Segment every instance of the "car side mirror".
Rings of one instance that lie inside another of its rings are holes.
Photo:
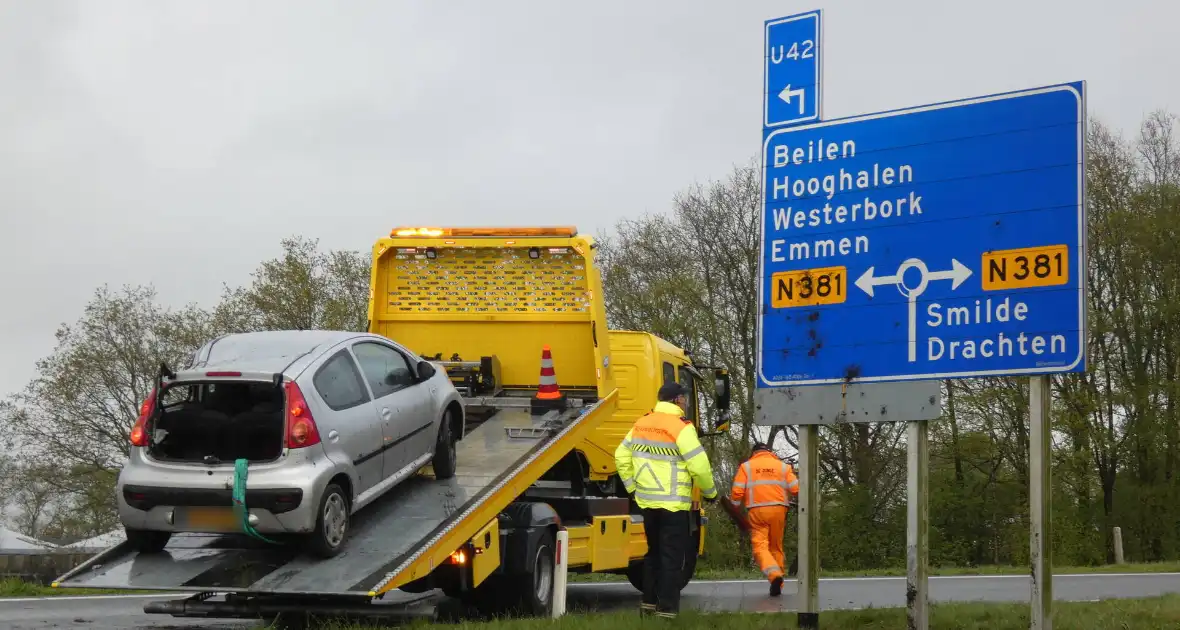
[[[427,361],[418,362],[417,369],[418,377],[420,381],[426,381],[433,377],[437,371],[434,365]]]

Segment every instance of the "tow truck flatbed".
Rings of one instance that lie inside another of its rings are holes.
[[[99,554],[58,579],[58,587],[337,597],[366,600],[428,574],[504,509],[555,462],[580,443],[609,409],[596,413],[604,403],[614,401],[615,393],[584,407],[574,402],[570,409],[537,415],[530,413],[527,399],[480,399],[479,405],[502,407],[458,442],[457,473],[445,482],[421,474],[403,483],[355,515],[346,547],[337,557],[325,560],[310,557],[295,548],[254,540],[242,535],[175,534],[161,553],[138,553],[125,542]]]

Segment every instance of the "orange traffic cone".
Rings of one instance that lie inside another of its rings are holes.
[[[541,367],[539,383],[536,395],[532,398],[530,407],[533,413],[543,413],[549,410],[559,409],[565,409],[567,402],[565,395],[560,391],[557,381],[550,346],[544,345],[542,351]]]

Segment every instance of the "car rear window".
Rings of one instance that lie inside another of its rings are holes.
[[[337,411],[347,409],[368,402],[368,394],[365,390],[360,374],[346,350],[337,353],[320,368],[313,379],[314,386],[321,397],[330,408]]]

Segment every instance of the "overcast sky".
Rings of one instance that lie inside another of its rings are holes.
[[[719,177],[760,150],[762,20],[821,7],[825,9],[825,115],[829,118],[1074,80],[1088,80],[1090,114],[1133,134],[1144,114],[1154,108],[1180,109],[1180,86],[1174,68],[1180,56],[1180,3],[1156,1],[1037,0],[972,3],[941,0],[737,1],[696,0],[565,2],[456,1],[86,2],[0,1],[0,250],[4,300],[0,312],[0,394],[18,389],[32,376],[34,360],[51,352],[55,327],[78,317],[97,285],[154,282],[168,303],[215,302],[223,282],[241,284],[260,260],[276,255],[280,238],[296,233],[319,238],[323,247],[365,249],[396,224],[573,224],[592,233],[629,214],[666,210],[673,193],[699,179]]]

